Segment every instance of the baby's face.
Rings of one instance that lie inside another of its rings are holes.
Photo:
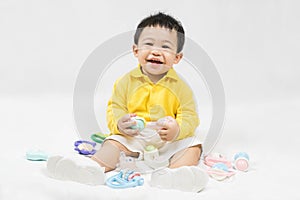
[[[133,51],[143,69],[143,73],[150,77],[157,78],[159,79],[168,72],[168,71],[173,65],[178,63],[182,57],[182,53],[176,53],[177,49],[177,31],[164,28],[158,26],[154,27],[145,27],[141,34],[139,39],[138,44],[133,46]]]

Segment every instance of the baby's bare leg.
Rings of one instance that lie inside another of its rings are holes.
[[[170,158],[170,163],[169,168],[178,168],[184,166],[194,166],[198,165],[199,161],[202,151],[201,145],[196,145],[180,151],[173,155],[171,159]]]
[[[120,157],[120,152],[124,152],[126,156],[137,157],[139,156],[139,153],[130,151],[123,145],[117,141],[115,140],[106,140],[103,144],[102,146],[91,158],[103,167],[105,167],[105,172],[107,172],[115,169]]]

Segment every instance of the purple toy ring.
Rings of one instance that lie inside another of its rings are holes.
[[[92,155],[96,153],[96,150],[93,148],[97,145],[95,144],[97,143],[83,140],[79,140],[75,142],[74,145],[75,146],[74,150],[78,151],[79,154],[88,155]]]

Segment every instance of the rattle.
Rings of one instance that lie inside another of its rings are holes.
[[[213,178],[219,181],[221,181],[229,177],[230,177],[235,174],[235,172],[231,170],[229,170],[229,169],[226,164],[225,164],[221,162],[217,163],[215,163],[211,168],[207,170],[208,174]]]
[[[95,142],[100,143],[100,144],[104,142],[103,141],[107,138],[105,137],[108,137],[108,134],[98,133],[93,134],[91,135],[91,139]]]
[[[133,117],[130,119],[136,122],[136,125],[131,126],[130,128],[132,129],[136,129],[140,131],[142,131],[145,127],[146,123],[144,118],[140,117]]]
[[[93,148],[97,145],[95,144],[97,143],[83,140],[79,140],[75,142],[74,145],[75,146],[74,150],[78,151],[79,154],[86,155],[92,155],[96,153],[96,150]]]
[[[144,180],[139,173],[132,170],[127,170],[129,171],[123,170],[122,169],[119,173],[107,179],[106,184],[108,186],[112,188],[118,189],[122,189],[132,187],[140,186],[144,184]]]
[[[248,171],[249,167],[249,155],[247,153],[243,152],[238,152],[240,153],[235,154],[234,159],[234,168],[240,171]]]

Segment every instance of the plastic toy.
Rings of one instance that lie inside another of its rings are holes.
[[[221,163],[225,164],[228,168],[231,168],[232,166],[231,161],[230,161],[227,159],[221,154],[217,153],[214,153],[209,155],[204,158],[204,164],[206,164],[206,165],[211,167],[215,164],[217,163]]]
[[[74,145],[75,146],[74,150],[78,151],[79,154],[86,155],[92,155],[96,153],[96,150],[93,148],[97,145],[95,144],[97,143],[83,140],[79,140],[75,142]]]
[[[136,121],[136,125],[131,126],[130,128],[133,129],[139,129],[137,130],[142,131],[145,127],[145,123],[146,125],[145,119],[141,117],[132,117],[131,120]]]
[[[157,124],[159,122],[161,123],[168,122],[168,119],[166,118],[162,118],[157,121],[147,122],[146,122],[144,118],[140,117],[132,117],[131,119],[136,121],[138,123],[135,125],[130,127],[133,129],[139,129],[137,130],[141,131],[145,128],[147,128],[157,130],[161,129],[162,127]]]
[[[215,163],[211,168],[207,170],[208,174],[213,178],[219,181],[225,180],[225,179],[230,177],[235,174],[235,172],[229,169],[226,164],[219,162],[221,163]]]
[[[152,168],[155,169],[166,167],[169,165],[169,161],[167,160],[160,160],[159,156],[159,152],[157,148],[156,147],[152,145],[147,145],[144,151],[144,160],[147,165]]]
[[[247,153],[243,152],[238,152],[240,153],[235,154],[234,159],[234,168],[240,171],[248,171],[249,167],[249,155]]]
[[[118,165],[119,169],[125,169],[136,170],[137,168],[135,160],[135,158],[128,156],[126,156],[125,152],[121,151],[123,152],[120,152],[119,164]]]
[[[95,142],[100,143],[100,144],[104,142],[103,141],[107,138],[105,137],[108,137],[108,134],[98,133],[93,134],[91,135],[91,139]]]
[[[132,187],[140,186],[144,184],[144,180],[139,173],[132,170],[127,170],[129,171],[123,170],[122,169],[119,173],[107,179],[106,184],[108,186],[112,188],[118,189],[122,189]]]
[[[30,150],[26,152],[26,159],[32,161],[46,161],[48,158],[48,154],[46,152],[39,150]]]

